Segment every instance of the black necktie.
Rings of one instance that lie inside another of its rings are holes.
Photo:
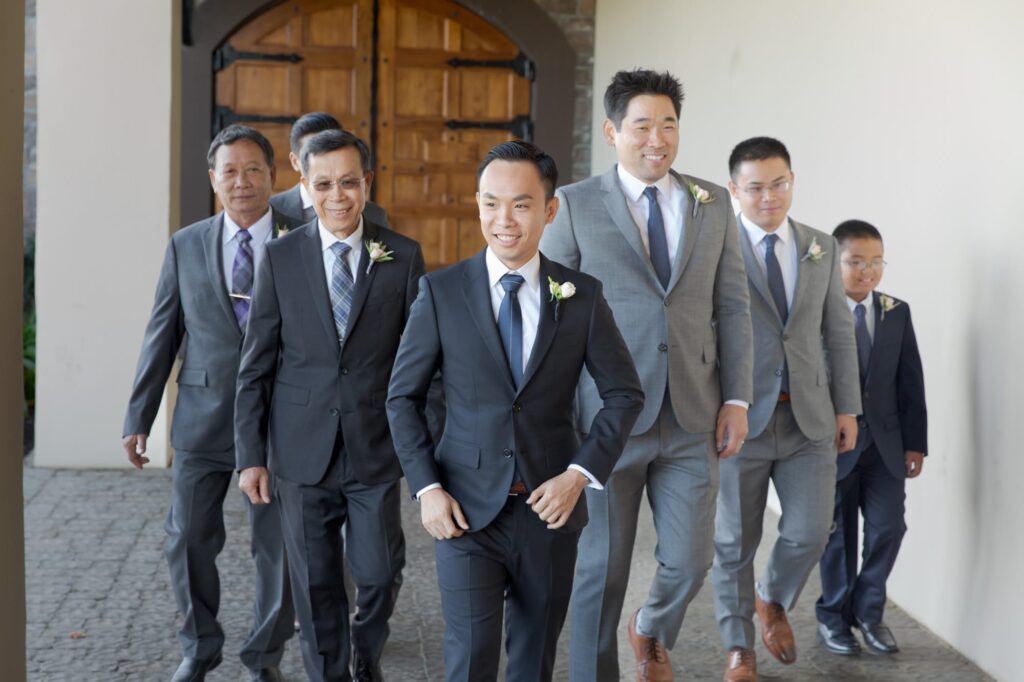
[[[788,318],[788,307],[785,287],[780,265],[774,251],[775,244],[780,238],[774,234],[769,234],[764,237],[766,245],[765,261],[768,287],[784,325]]]
[[[657,276],[664,289],[668,289],[671,273],[671,261],[669,257],[663,217],[660,207],[657,201],[657,187],[649,186],[643,191],[649,203],[649,211],[647,224],[649,248],[651,261]]]
[[[506,293],[499,307],[498,322],[499,329],[506,352],[514,382],[518,389],[521,385],[523,373],[523,337],[522,314],[517,295],[518,290],[525,280],[521,275],[514,273],[508,273],[500,278],[500,283]]]
[[[854,309],[855,323],[855,333],[861,382],[863,387],[868,372],[872,341],[866,323],[866,307],[862,304],[857,304]]]

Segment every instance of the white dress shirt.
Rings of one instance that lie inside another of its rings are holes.
[[[361,276],[358,270],[362,247],[363,225],[362,216],[356,229],[344,240],[338,239],[335,235],[324,228],[317,218],[317,225],[322,247],[322,253],[327,289],[330,293],[334,264],[337,258],[331,248],[333,244],[340,242],[350,245],[350,249],[345,256],[353,277],[353,282],[357,282]]]
[[[873,295],[869,293],[862,301],[858,302],[848,296],[846,298],[849,308],[855,319],[855,309],[857,305],[863,305],[865,309],[865,320],[868,333],[873,343],[875,332],[875,316],[873,313]]]
[[[665,229],[666,243],[670,263],[674,263],[684,229],[685,191],[671,174],[667,174],[652,185],[658,188],[657,198],[658,204],[661,209]],[[619,164],[617,170],[620,187],[625,197],[627,206],[636,224],[645,250],[650,254],[648,231],[647,227],[650,210],[649,202],[644,192],[648,184],[634,177]]]
[[[787,307],[791,310],[798,276],[798,266],[800,258],[797,251],[796,237],[787,215],[778,229],[773,233],[779,238],[775,245],[774,252],[780,266],[787,299]],[[769,233],[749,220],[741,213],[740,220],[752,247],[757,261],[763,273],[767,276],[766,261],[767,243],[764,239]]]
[[[240,245],[237,235],[242,230],[225,211],[223,215],[222,244],[222,265],[227,291],[232,294],[233,264]],[[266,244],[272,237],[272,209],[268,211],[252,225],[247,229],[252,238],[249,243],[253,256],[253,269],[254,277],[263,256]]]

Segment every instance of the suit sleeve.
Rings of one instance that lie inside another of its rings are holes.
[[[426,276],[419,280],[419,294],[413,304],[397,353],[389,385],[386,409],[394,447],[408,482],[409,489],[414,493],[440,480],[434,457],[434,447],[425,412],[428,393],[433,379],[441,363],[441,342],[430,282]]]
[[[235,401],[235,432],[236,466],[238,470],[267,464],[267,440],[270,406],[278,359],[281,319],[279,302],[277,297],[271,249],[268,249],[257,270],[246,333],[243,341]]]
[[[548,258],[572,269],[579,270],[581,257],[572,220],[571,208],[567,195],[560,189],[556,191],[556,196],[559,200],[559,207],[553,222],[546,227],[540,243],[540,251]]]
[[[905,449],[917,452],[927,453],[927,414],[924,384],[923,369],[909,308],[906,307],[906,320],[896,380],[902,437]]]
[[[740,247],[739,232],[733,212],[727,207],[725,211],[727,218],[726,234],[716,274],[713,296],[714,314],[717,324],[718,354],[720,365],[720,378],[723,402],[729,400],[740,400],[749,404],[753,402],[753,336],[750,309],[750,297],[745,268]]]
[[[834,410],[837,415],[862,415],[858,361],[852,316],[846,303],[839,262],[839,249],[834,237],[831,242],[831,274],[822,317],[822,334],[831,370],[831,394]]]
[[[181,305],[175,243],[172,238],[167,247],[156,290],[154,304],[146,330],[123,428],[123,435],[142,434],[148,435],[162,399],[166,384],[185,333],[184,317]]]
[[[603,296],[599,281],[596,286],[585,357],[585,364],[595,383],[603,404],[595,416],[577,454],[572,463],[592,474],[602,486],[606,483],[623,449],[644,404],[644,393],[630,353],[615,322],[612,312]]]

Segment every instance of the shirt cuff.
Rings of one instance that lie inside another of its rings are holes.
[[[442,487],[440,483],[433,483],[423,488],[415,494],[415,498],[417,502],[424,493],[434,489],[438,489]]]
[[[741,400],[728,400],[723,404],[728,405],[733,405],[741,407],[746,410],[750,410],[749,409],[750,404],[748,402]]]
[[[599,490],[603,490],[604,486],[588,471],[582,467],[576,464],[570,464],[568,467],[569,470],[576,470],[585,476],[590,482],[590,483],[587,487]]]

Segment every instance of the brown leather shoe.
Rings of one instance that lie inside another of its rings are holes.
[[[746,649],[737,647],[730,650],[728,654],[726,667],[723,679],[723,682],[757,682],[758,679],[756,667],[756,655],[754,649]]]
[[[628,636],[637,661],[637,682],[672,682],[673,674],[667,652],[657,639],[641,635],[636,630],[636,620],[639,608],[628,621]]]
[[[782,663],[788,665],[796,662],[796,649],[794,636],[786,615],[785,610],[780,604],[764,602],[759,595],[755,594],[755,605],[757,614],[761,623],[762,639],[769,652]]]

